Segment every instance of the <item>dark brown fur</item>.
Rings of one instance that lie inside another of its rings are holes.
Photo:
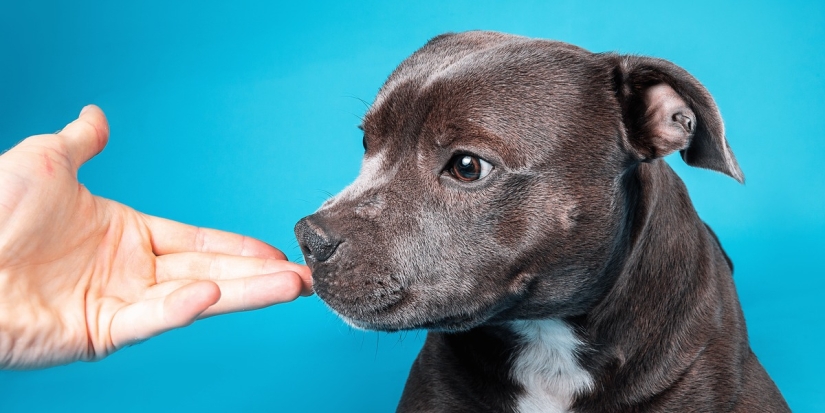
[[[523,389],[511,377],[511,356],[518,346],[507,326],[510,320],[559,318],[574,327],[583,344],[578,361],[595,380],[594,390],[578,395],[570,408],[575,412],[708,411],[788,411],[782,396],[750,350],[744,321],[732,279],[730,263],[715,236],[697,216],[683,183],[660,158],[679,149],[688,164],[720,171],[742,182],[744,178],[726,141],[720,114],[708,91],[683,69],[661,59],[592,53],[567,44],[487,32],[471,32],[437,37],[396,68],[363,121],[367,162],[359,184],[330,201],[295,228],[313,275],[317,294],[352,325],[378,330],[431,329],[426,343],[411,373],[398,411],[511,411]],[[455,153],[474,153],[495,166],[488,178],[462,184],[444,173],[445,165]]]

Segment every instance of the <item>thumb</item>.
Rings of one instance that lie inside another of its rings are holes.
[[[78,118],[69,124],[57,134],[63,137],[68,150],[68,154],[74,168],[78,168],[84,163],[102,151],[108,141],[109,133],[108,123],[104,114],[100,108],[94,105],[88,105],[83,108]]]

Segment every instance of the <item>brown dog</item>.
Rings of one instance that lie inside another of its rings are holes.
[[[732,266],[712,231],[698,218],[682,182],[661,158],[679,149],[686,163],[724,173],[742,182],[744,178],[726,141],[719,111],[706,89],[684,70],[662,59],[591,53],[569,44],[486,32],[439,35],[401,64],[384,85],[364,120],[365,157],[361,174],[353,184],[296,225],[296,233],[314,277],[316,293],[347,322],[361,328],[389,331],[426,328],[431,332],[413,367],[398,410],[404,412],[788,412],[783,398],[750,349],[745,324],[732,279]]]

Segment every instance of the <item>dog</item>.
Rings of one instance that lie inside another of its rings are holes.
[[[745,323],[732,278],[733,266],[712,230],[698,217],[683,183],[662,158],[679,150],[686,164],[717,171],[744,183],[744,176],[727,142],[720,113],[709,92],[685,70],[660,58],[590,52],[569,44],[490,32],[475,31],[437,36],[403,62],[389,77],[363,119],[365,157],[357,179],[313,214],[297,222],[295,233],[313,275],[316,294],[353,327],[383,331],[428,329],[427,340],[412,367],[397,411],[403,412],[789,412],[789,407],[749,346]]]

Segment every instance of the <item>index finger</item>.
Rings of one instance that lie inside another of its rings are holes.
[[[278,249],[254,238],[223,231],[193,226],[162,218],[144,214],[143,218],[150,231],[153,252],[158,255],[186,252],[196,252],[215,253],[248,257],[265,258],[281,260],[287,260],[286,256]]]

